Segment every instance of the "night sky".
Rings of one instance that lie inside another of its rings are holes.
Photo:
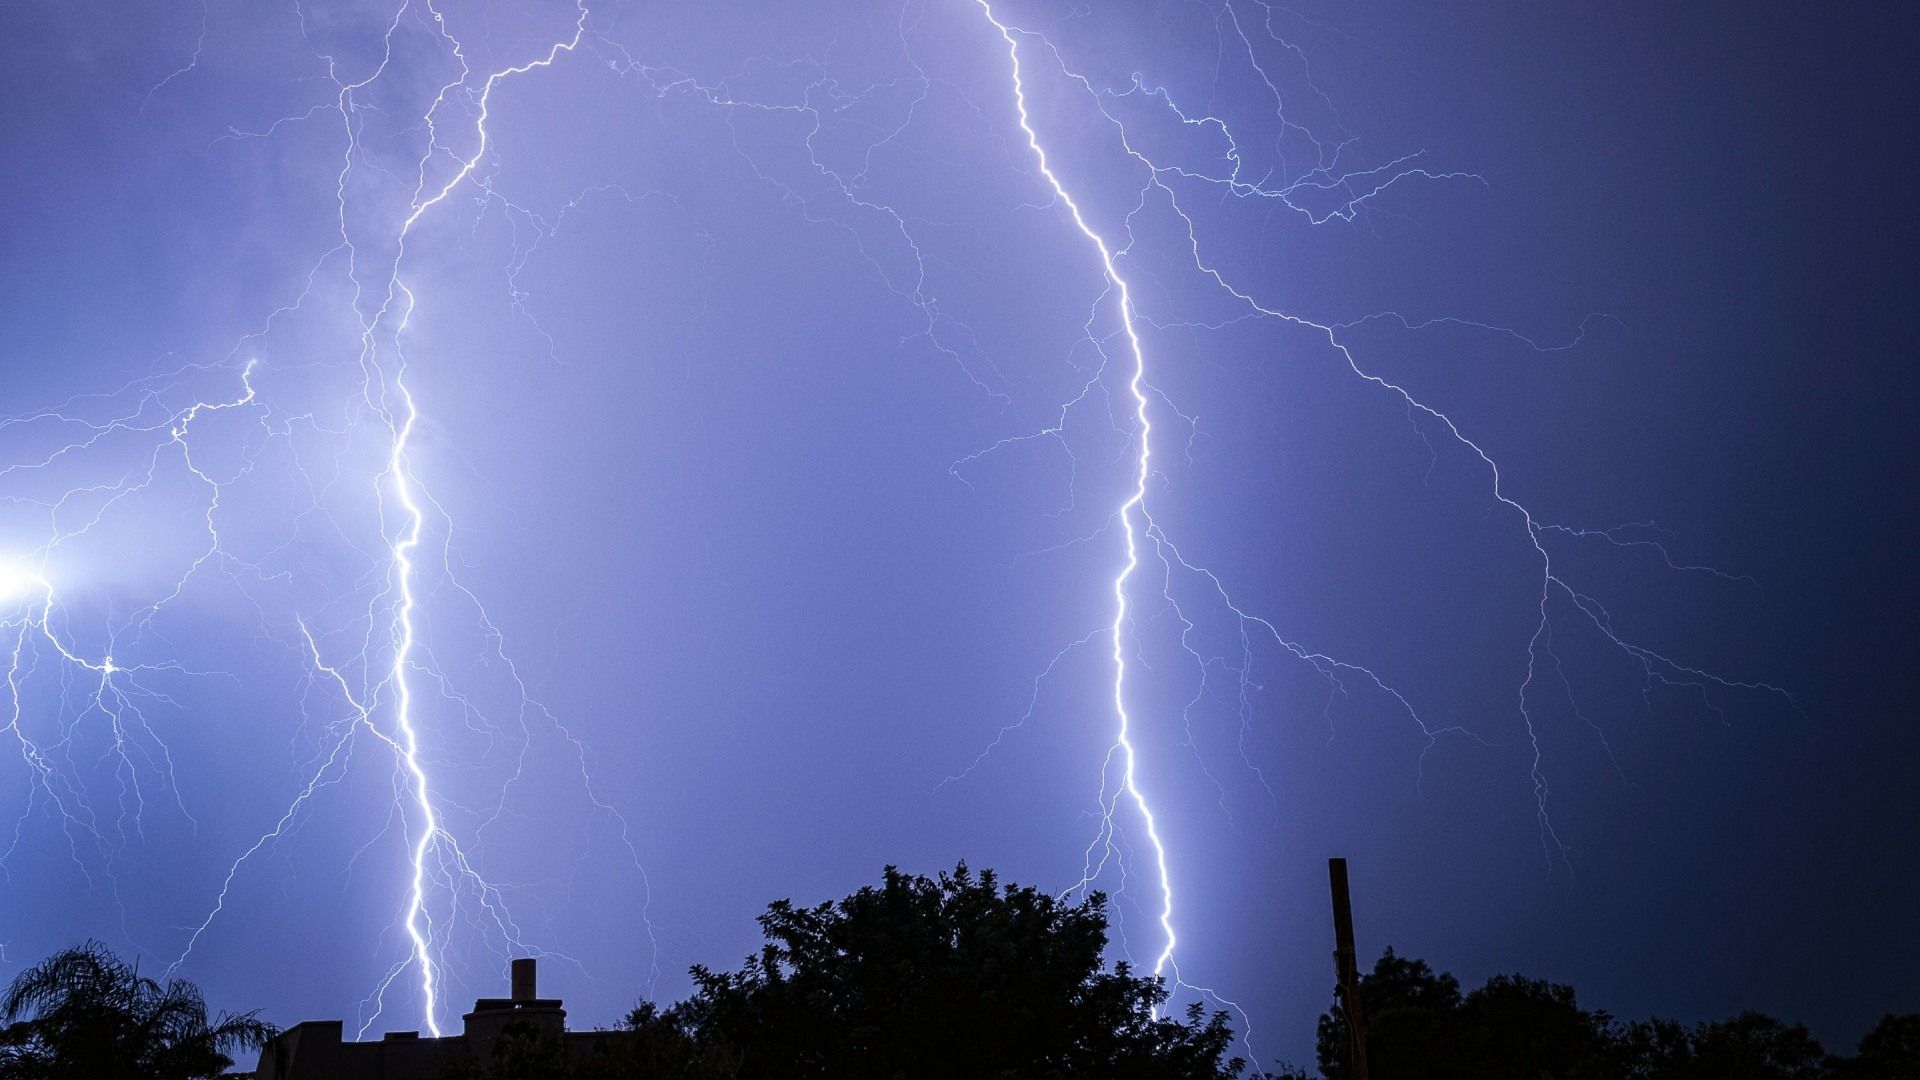
[[[1305,1061],[1332,982],[1324,859],[1350,858],[1363,963],[1390,944],[1474,983],[1507,970],[1573,983],[1586,1006],[1694,1020],[1760,1008],[1844,1050],[1883,1012],[1920,1009],[1912,627],[1912,218],[1900,169],[1914,89],[1891,16],[1787,6],[1188,2],[622,3],[92,3],[15,6],[0,41],[0,417],[0,822],[0,977],[89,936],[279,1023],[342,1016],[351,1030],[426,1029],[505,989],[505,957],[534,953],[577,1028],[614,1023],[639,997],[683,997],[688,965],[737,966],[767,901],[838,898],[894,865],[928,874],[964,861],[1065,894],[1112,893],[1115,955],[1152,970],[1165,953],[1180,996],[1233,1004],[1260,1060]]]

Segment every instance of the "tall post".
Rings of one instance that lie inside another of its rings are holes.
[[[1347,1075],[1351,1080],[1368,1080],[1364,1018],[1360,992],[1346,860],[1342,858],[1329,858],[1329,866],[1336,944],[1334,955],[1338,982],[1336,988],[1348,1036]]]

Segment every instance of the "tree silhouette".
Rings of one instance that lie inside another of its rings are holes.
[[[1681,1076],[1716,1077],[1751,1077],[1761,1080],[1817,1080],[1832,1075],[1832,1065],[1825,1051],[1803,1025],[1786,1023],[1751,1010],[1726,1021],[1700,1025],[1693,1034],[1695,1061],[1691,1072],[1681,1071]]]
[[[243,1047],[258,1047],[275,1034],[275,1028],[249,1014],[221,1014],[210,1023],[204,999],[191,981],[174,979],[160,985],[94,941],[50,957],[14,978],[0,1004],[0,1080],[198,1080],[219,1076],[234,1063],[227,1051]]]
[[[1107,942],[1105,898],[1097,893],[1074,905],[962,865],[933,879],[886,868],[882,884],[809,909],[778,900],[759,919],[767,943],[735,973],[694,967],[695,995],[666,1009],[643,1002],[616,1032],[576,1045],[546,1028],[510,1024],[485,1059],[455,1064],[443,1080],[1077,1080],[1236,1080],[1246,1063],[1227,1056],[1234,1037],[1225,1015],[1189,1005],[1182,1019],[1165,1015],[1166,984],[1101,960]],[[1388,949],[1361,982],[1372,1080],[1920,1080],[1920,1014],[1887,1014],[1860,1041],[1854,1057],[1829,1055],[1805,1028],[1752,1011],[1697,1025],[1657,1019],[1627,1023],[1579,1006],[1571,987],[1517,975],[1498,975],[1465,995],[1455,977]],[[183,979],[157,983],[95,942],[57,954],[18,976],[0,997],[0,1080],[210,1080],[232,1066],[229,1050],[264,1045],[276,1030],[250,1013],[209,1016],[197,987]],[[1317,1026],[1319,1066],[1327,1080],[1347,1079],[1345,1022],[1337,1001]],[[1247,1080],[1306,1080],[1304,1073],[1288,1070]]]
[[[1442,1080],[1462,1075],[1454,1023],[1462,1000],[1458,981],[1449,974],[1434,972],[1424,960],[1401,958],[1390,947],[1361,980],[1360,993],[1367,1029],[1367,1052],[1372,1077],[1419,1076]],[[1332,1080],[1344,1080],[1348,1075],[1346,1017],[1337,1001],[1329,1012],[1320,1018],[1316,1034],[1317,1055],[1323,1074]]]
[[[664,1047],[676,1044],[741,1079],[823,1077],[850,1080],[1103,1077],[1112,1080],[1216,1080],[1240,1076],[1245,1063],[1225,1057],[1233,1037],[1223,1014],[1206,1015],[1196,1003],[1180,1021],[1160,1012],[1168,993],[1162,980],[1134,976],[1125,964],[1105,969],[1106,899],[1097,894],[1071,906],[1029,887],[1001,886],[990,871],[974,875],[964,864],[934,880],[886,868],[883,884],[810,909],[776,901],[759,920],[768,943],[736,973],[694,968],[696,995],[662,1013],[644,1007],[629,1018],[629,1027]]]
[[[1806,1029],[1750,1010],[1727,1020],[1689,1025],[1660,1018],[1621,1024],[1604,1012],[1580,1009],[1571,987],[1514,975],[1498,975],[1464,997],[1454,977],[1388,949],[1360,985],[1368,1022],[1368,1057],[1371,1080],[1809,1080],[1920,1080],[1920,1014],[1887,1015],[1861,1041],[1855,1058],[1829,1055]],[[1331,1080],[1348,1078],[1346,1023],[1337,1000],[1318,1023],[1317,1048],[1321,1074]]]
[[[506,1025],[492,1045],[490,1055],[485,1062],[458,1061],[441,1072],[440,1080],[572,1080],[583,1072],[569,1059],[560,1034],[546,1028],[517,1021]]]
[[[1920,1080],[1920,1012],[1901,1015],[1887,1014],[1860,1040],[1857,1056],[1843,1067],[1840,1075],[1855,1080]]]
[[[1550,1077],[1583,1080],[1615,1075],[1607,1066],[1610,1037],[1609,1018],[1603,1013],[1590,1013],[1578,1007],[1572,987],[1517,975],[1498,975],[1467,995],[1461,1004],[1458,1022],[1461,1058],[1466,1067],[1480,1077]]]

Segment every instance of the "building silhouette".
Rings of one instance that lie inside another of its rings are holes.
[[[595,1045],[615,1034],[607,1031],[570,1032],[565,1029],[565,1011],[559,998],[538,998],[536,960],[524,957],[511,961],[510,998],[480,998],[465,1016],[461,1034],[422,1039],[417,1031],[389,1032],[379,1041],[353,1042],[343,1039],[344,1023],[339,1020],[305,1021],[286,1030],[263,1046],[253,1080],[438,1080],[456,1064],[484,1068],[491,1062],[496,1044],[509,1028],[547,1034],[558,1040],[568,1058],[583,1057],[593,1052]]]

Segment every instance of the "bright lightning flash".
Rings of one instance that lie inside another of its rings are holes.
[[[0,561],[0,604],[4,604],[26,595],[36,580],[24,571],[4,561]]]
[[[381,25],[375,57],[355,59],[295,6],[301,37],[324,76],[327,100],[235,139],[268,138],[298,123],[332,118],[338,129],[334,244],[314,258],[303,291],[218,360],[145,377],[108,394],[82,396],[41,412],[0,418],[0,432],[30,450],[0,471],[7,537],[36,536],[24,553],[0,560],[0,621],[9,703],[3,726],[31,781],[0,871],[21,848],[29,819],[48,812],[61,824],[72,864],[91,881],[101,865],[119,896],[113,868],[145,821],[149,792],[164,791],[190,823],[157,713],[185,711],[176,682],[235,677],[194,670],[163,656],[195,606],[182,601],[197,589],[224,588],[259,616],[255,640],[280,644],[307,672],[298,703],[308,743],[297,759],[302,781],[275,821],[232,860],[204,917],[191,924],[166,973],[186,963],[227,909],[246,867],[287,840],[356,767],[356,749],[368,742],[385,755],[393,805],[354,861],[387,835],[401,836],[405,873],[395,924],[406,945],[362,1004],[361,1034],[377,1021],[397,980],[411,969],[422,1024],[441,1035],[453,934],[469,933],[489,954],[551,952],[530,941],[507,904],[511,887],[482,872],[481,839],[507,816],[514,787],[529,775],[529,748],[542,728],[573,754],[593,813],[613,820],[645,893],[645,878],[625,822],[588,774],[586,748],[530,695],[483,604],[454,574],[453,523],[415,466],[422,411],[406,363],[410,321],[420,301],[406,279],[417,231],[491,160],[494,93],[574,52],[586,31],[590,11],[575,3],[564,34],[516,63],[476,72],[448,14],[430,0],[396,0]],[[492,646],[491,665],[509,683],[501,725],[440,665],[429,626],[461,617]],[[455,759],[447,737],[469,730],[504,756],[464,764],[498,780],[480,805],[448,798],[449,780],[429,765]],[[300,588],[317,570],[300,553],[315,543],[365,559],[337,595],[314,596]],[[396,57],[412,49],[446,70],[389,133],[368,128],[420,90]],[[285,497],[305,498],[281,533],[266,535],[232,503]],[[36,567],[91,559],[127,564],[59,590]],[[105,725],[109,806],[96,799],[90,749],[97,720]],[[151,89],[147,107],[195,73],[207,36],[204,20],[193,60]],[[301,339],[275,349],[289,322],[330,324],[316,352]],[[130,612],[99,597],[113,590],[148,592]],[[130,545],[120,530],[131,526],[160,541]],[[442,732],[438,715],[450,711],[465,727]],[[123,556],[150,547],[145,563]],[[396,163],[393,146],[413,148]]]
[[[1309,331],[1364,393],[1405,418],[1434,458],[1471,471],[1489,509],[1521,540],[1531,636],[1513,646],[1526,671],[1510,700],[1533,748],[1529,782],[1549,871],[1570,863],[1553,820],[1536,716],[1542,685],[1553,679],[1592,733],[1554,648],[1555,619],[1575,625],[1638,666],[1642,688],[1788,696],[1779,686],[1711,673],[1622,636],[1601,600],[1562,571],[1554,545],[1589,543],[1655,551],[1671,570],[1746,580],[1672,556],[1649,524],[1582,529],[1544,521],[1508,486],[1496,461],[1453,417],[1367,367],[1347,343],[1354,326],[1380,320],[1416,333],[1439,324],[1513,338],[1538,353],[1571,349],[1586,337],[1546,345],[1488,321],[1382,312],[1346,321],[1309,318],[1231,277],[1204,238],[1215,209],[1248,206],[1320,226],[1352,223],[1395,184],[1483,182],[1406,154],[1375,168],[1350,164],[1352,138],[1320,138],[1296,117],[1264,58],[1276,49],[1303,73],[1310,101],[1331,109],[1265,0],[1208,0],[1221,65],[1238,65],[1276,142],[1307,157],[1266,167],[1229,118],[1191,110],[1144,73],[1111,87],[1076,69],[1054,38],[999,15],[992,0],[902,4],[896,24],[902,77],[859,90],[818,58],[762,57],[731,78],[707,79],[639,59],[577,0],[534,47],[475,68],[480,39],[438,0],[388,0],[367,48],[293,6],[320,93],[305,109],[216,142],[273,139],[302,124],[324,125],[333,150],[331,222],[300,291],[224,354],[0,421],[10,464],[0,463],[0,635],[9,697],[0,730],[29,779],[2,872],[37,814],[51,816],[79,873],[107,872],[145,829],[149,797],[163,795],[191,822],[163,733],[193,685],[234,676],[187,664],[181,643],[198,639],[194,599],[211,589],[250,618],[245,636],[298,667],[294,793],[252,827],[166,970],[183,965],[240,898],[245,876],[356,776],[381,785],[378,817],[351,862],[391,844],[400,886],[359,1025],[364,1035],[396,994],[416,1003],[424,1026],[439,1035],[462,957],[538,950],[484,844],[527,773],[536,734],[562,746],[594,813],[614,822],[647,904],[647,881],[626,823],[593,778],[584,745],[532,696],[485,605],[459,578],[454,519],[427,481],[434,384],[408,362],[415,316],[437,301],[424,232],[471,205],[500,208],[517,225],[506,291],[524,315],[522,224],[540,243],[587,194],[677,198],[601,183],[544,216],[514,201],[497,186],[496,95],[562,65],[589,65],[648,104],[674,97],[721,115],[740,159],[808,221],[840,229],[883,288],[911,311],[913,341],[949,360],[986,402],[1007,405],[1012,384],[941,289],[938,215],[883,194],[881,149],[904,141],[946,90],[915,46],[931,14],[949,14],[992,43],[995,67],[975,74],[1007,97],[1019,133],[1011,167],[1044,201],[1085,268],[1089,298],[1080,342],[1099,358],[1043,428],[1010,434],[952,463],[949,473],[972,489],[972,466],[1017,444],[1054,443],[1082,476],[1069,434],[1092,412],[1124,438],[1124,484],[1087,540],[1116,540],[1100,607],[1036,677],[1028,717],[1069,653],[1099,640],[1104,656],[1097,828],[1067,894],[1085,893],[1112,871],[1126,885],[1137,827],[1151,870],[1152,972],[1231,1007],[1232,1001],[1180,974],[1201,933],[1176,918],[1206,885],[1181,876],[1172,769],[1148,741],[1177,725],[1151,707],[1142,627],[1163,613],[1198,684],[1181,717],[1194,757],[1193,720],[1224,671],[1240,723],[1240,761],[1274,794],[1250,753],[1256,649],[1271,648],[1325,682],[1327,703],[1358,691],[1418,731],[1429,749],[1444,738],[1489,745],[1471,726],[1429,723],[1381,664],[1368,668],[1331,655],[1241,603],[1161,497],[1168,459],[1201,428],[1155,381],[1168,367],[1155,335],[1173,326],[1202,335],[1245,320]],[[1043,84],[1089,103],[1114,175],[1074,176],[1074,148]],[[456,678],[437,650],[439,629],[454,621],[485,642],[483,662],[505,682],[491,699]],[[1179,274],[1234,314],[1213,319],[1160,310],[1154,285]],[[196,79],[210,39],[205,5],[192,58],[149,91],[144,110]],[[1147,266],[1135,226],[1149,220],[1176,240],[1173,264]],[[734,126],[747,113],[793,141],[768,150]],[[957,111],[1002,138],[991,110],[960,90]],[[283,501],[269,529],[249,517],[264,493]],[[1102,211],[1115,175],[1129,185],[1123,214]],[[1230,628],[1224,650],[1205,643],[1203,617]],[[1143,114],[1193,143],[1143,136]],[[872,120],[889,92],[905,101],[897,116]],[[489,748],[464,761],[455,745],[464,734]],[[744,74],[758,64],[784,78],[759,83]]]
[[[1105,90],[1070,67],[1052,40],[998,18],[988,0],[975,1],[1006,47],[1012,101],[1021,134],[1047,192],[1097,257],[1104,288],[1083,339],[1105,360],[1108,335],[1095,331],[1099,307],[1109,304],[1125,347],[1123,378],[1129,400],[1131,484],[1107,519],[1121,533],[1123,553],[1113,580],[1109,638],[1115,737],[1102,769],[1101,824],[1076,891],[1089,888],[1115,854],[1118,803],[1127,802],[1145,835],[1156,892],[1159,939],[1152,970],[1237,1009],[1230,1000],[1180,978],[1171,856],[1146,790],[1148,782],[1136,738],[1132,654],[1143,563],[1149,556],[1164,569],[1156,600],[1173,613],[1182,628],[1179,642],[1197,671],[1199,688],[1188,707],[1188,727],[1216,667],[1238,673],[1242,760],[1265,783],[1245,751],[1254,636],[1265,637],[1326,680],[1331,694],[1346,695],[1351,681],[1370,688],[1416,725],[1431,748],[1443,735],[1489,746],[1487,740],[1465,727],[1429,725],[1404,695],[1373,671],[1303,646],[1236,602],[1218,575],[1185,557],[1150,505],[1155,475],[1152,412],[1173,404],[1153,385],[1144,336],[1163,324],[1142,314],[1124,266],[1134,254],[1134,221],[1158,205],[1170,213],[1189,245],[1193,272],[1250,317],[1291,324],[1321,335],[1356,380],[1391,397],[1430,448],[1429,425],[1466,452],[1485,472],[1490,500],[1510,515],[1537,559],[1533,575],[1538,619],[1524,644],[1525,676],[1516,690],[1517,711],[1532,749],[1531,780],[1549,871],[1569,855],[1549,814],[1547,780],[1532,700],[1549,661],[1575,716],[1587,723],[1611,758],[1603,731],[1581,711],[1552,646],[1554,600],[1565,600],[1568,612],[1641,668],[1644,695],[1657,686],[1683,687],[1706,697],[1712,692],[1758,692],[1798,708],[1786,690],[1768,683],[1728,678],[1682,662],[1619,636],[1605,607],[1560,574],[1546,544],[1555,537],[1598,538],[1619,547],[1650,545],[1672,570],[1703,571],[1728,580],[1748,580],[1710,568],[1679,563],[1641,528],[1582,530],[1543,522],[1506,490],[1498,463],[1450,417],[1397,384],[1365,370],[1339,334],[1350,325],[1318,322],[1262,302],[1229,280],[1206,256],[1194,215],[1183,202],[1183,189],[1199,188],[1217,203],[1258,202],[1297,213],[1311,225],[1355,221],[1369,202],[1392,185],[1407,181],[1480,180],[1471,174],[1430,171],[1409,155],[1376,169],[1343,170],[1339,162],[1349,142],[1328,146],[1286,115],[1281,93],[1261,61],[1233,0],[1213,8],[1223,58],[1237,51],[1273,96],[1274,122],[1289,137],[1312,146],[1318,161],[1291,182],[1251,179],[1243,172],[1251,155],[1225,119],[1182,112],[1167,91],[1147,84],[1138,74],[1126,89]],[[1142,178],[1137,203],[1126,215],[1124,243],[1101,234],[1050,160],[1042,124],[1028,104],[1032,75],[1023,65],[1023,52],[1034,50],[1052,61],[1057,76],[1087,95]],[[1142,150],[1114,105],[1128,98],[1144,98],[1185,127],[1220,140],[1229,169],[1164,161]],[[1195,621],[1176,598],[1173,581],[1184,574],[1238,623],[1239,658],[1207,656],[1194,641]],[[1103,363],[1047,429],[1005,439],[956,463],[956,470],[1017,443],[1049,438],[1064,445],[1072,414],[1087,401],[1108,370]],[[1564,351],[1584,339],[1590,317],[1570,344],[1544,346],[1509,329],[1471,320],[1444,318],[1416,323],[1390,311],[1367,318],[1394,320],[1411,331],[1448,323],[1512,337],[1537,352]],[[1272,41],[1305,63],[1297,48],[1270,34],[1275,8],[1256,0]],[[1186,322],[1179,325],[1217,330],[1226,324]],[[1065,649],[1041,676],[1052,674]]]
[[[1110,631],[1111,655],[1114,667],[1113,702],[1118,721],[1115,748],[1121,759],[1121,785],[1142,819],[1153,854],[1161,901],[1158,919],[1165,940],[1152,965],[1156,974],[1163,972],[1173,956],[1178,939],[1173,926],[1173,888],[1167,865],[1167,852],[1148,801],[1139,784],[1127,699],[1127,628],[1129,620],[1128,590],[1140,563],[1141,531],[1152,526],[1146,510],[1147,484],[1152,471],[1151,424],[1145,390],[1146,359],[1137,328],[1131,289],[1116,267],[1114,253],[1105,240],[1090,227],[1078,206],[1051,168],[1029,115],[1016,38],[1008,26],[995,19],[989,4],[980,0],[982,11],[1007,42],[1014,96],[1021,128],[1045,180],[1078,229],[1098,253],[1106,279],[1116,288],[1120,322],[1128,344],[1131,368],[1127,383],[1136,422],[1134,483],[1131,490],[1115,512],[1125,536],[1125,562],[1113,581],[1114,613]],[[1107,801],[1110,822],[1111,801]]]

